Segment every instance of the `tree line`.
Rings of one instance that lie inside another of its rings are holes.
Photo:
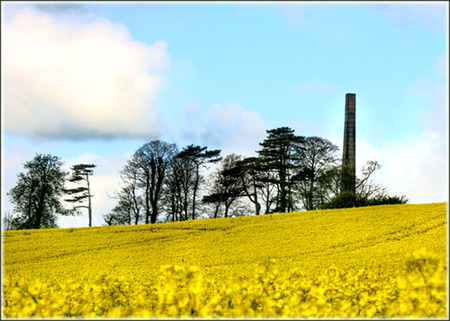
[[[63,170],[64,163],[59,157],[48,154],[37,154],[32,160],[25,163],[23,168],[27,171],[18,174],[18,179],[17,183],[7,194],[14,206],[14,214],[8,212],[4,215],[2,229],[38,229],[44,227],[49,228],[53,228],[57,227],[57,215],[69,215],[80,214],[80,208],[88,208],[89,226],[92,226],[92,213],[91,196],[89,177],[93,175],[93,169],[97,166],[93,164],[76,164],[71,167],[72,172],[71,175]],[[69,209],[63,205],[61,198],[65,196],[70,197],[64,200],[75,205]],[[66,181],[77,183],[77,185],[87,185],[71,188],[65,188]],[[87,199],[88,204],[82,204]]]
[[[385,188],[372,182],[369,177],[381,166],[375,161],[368,161],[362,170],[362,177],[354,177],[356,184],[356,193],[341,192],[341,181],[349,176],[338,156],[339,148],[325,138],[298,136],[289,126],[266,130],[267,136],[261,144],[256,156],[248,157],[235,154],[221,156],[221,150],[191,144],[179,150],[176,144],[155,140],[144,144],[134,153],[120,172],[121,184],[113,196],[117,201],[115,207],[103,217],[105,225],[140,224],[149,224],[161,221],[179,221],[255,214],[282,213],[295,211],[386,204],[400,204],[408,202],[404,195],[390,196]],[[25,228],[56,227],[56,215],[76,215],[81,207],[89,210],[89,227],[92,223],[91,197],[89,176],[93,175],[94,164],[79,164],[72,166],[72,176],[67,180],[68,173],[61,170],[62,163],[59,158],[49,155],[37,155],[34,160],[23,165],[28,173],[19,173],[17,185],[7,193],[14,204],[16,216],[8,215],[4,221],[11,228]],[[65,201],[77,204],[70,209],[64,208],[60,200],[64,196],[71,196]],[[76,188],[66,189],[64,185],[66,180],[84,185]],[[205,176],[209,169],[210,175]]]

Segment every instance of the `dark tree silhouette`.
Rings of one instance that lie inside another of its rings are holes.
[[[171,160],[165,184],[165,204],[169,217],[166,219],[173,221],[183,221],[189,219],[189,207],[192,202],[192,191],[195,184],[195,171],[194,164],[185,158],[176,157]]]
[[[58,157],[47,154],[37,154],[32,160],[24,164],[25,173],[18,173],[18,183],[8,192],[11,202],[15,204],[14,211],[20,215],[14,218],[12,228],[17,229],[28,229],[33,228],[38,229],[42,227],[57,227],[57,215],[68,215],[72,213],[64,208],[60,200],[63,194],[64,185],[67,173],[62,170],[63,163]]]
[[[257,157],[247,157],[237,163],[234,171],[236,175],[240,178],[241,182],[242,190],[243,194],[248,198],[250,202],[254,204],[255,212],[256,216],[260,214],[261,208],[259,193],[264,186],[262,182],[264,175],[261,164],[261,160]]]
[[[200,179],[201,178],[200,171],[201,168],[206,166],[209,163],[215,163],[221,160],[220,154],[221,150],[207,150],[206,146],[203,147],[199,146],[189,145],[180,152],[177,157],[185,160],[193,165],[192,168],[194,172],[194,183],[192,193],[192,220],[196,219],[196,199],[199,187]]]
[[[68,181],[76,183],[80,183],[84,181],[86,184],[86,186],[76,187],[78,188],[66,189],[64,191],[65,193],[73,197],[65,200],[65,201],[73,203],[81,203],[87,200],[89,204],[85,205],[74,205],[74,210],[78,211],[79,208],[84,208],[88,209],[89,227],[93,226],[92,225],[92,200],[93,195],[91,194],[90,187],[89,176],[93,176],[93,169],[97,166],[93,164],[76,164],[71,167],[72,174]]]
[[[296,187],[299,192],[300,198],[306,210],[313,210],[323,207],[326,201],[328,201],[329,188],[328,187],[330,183],[329,178],[329,171],[335,166],[338,159],[336,154],[339,148],[328,140],[318,137],[306,137],[303,144],[303,148],[300,155],[297,173],[294,179],[297,181]]]
[[[145,218],[146,224],[151,223],[155,223],[160,213],[160,204],[163,194],[163,184],[171,161],[177,152],[176,144],[171,144],[157,140],[145,144],[137,150],[135,154],[137,171],[137,179],[139,183],[139,187],[143,188],[144,192],[144,202],[146,214]]]
[[[277,206],[275,211],[281,212],[292,211],[294,206],[292,195],[292,187],[294,183],[291,178],[293,170],[303,147],[304,137],[295,135],[294,130],[288,127],[282,127],[266,131],[268,132],[268,137],[261,143],[262,149],[258,152],[263,161],[262,166],[268,171],[272,171],[277,174],[272,183],[273,183],[277,186]]]
[[[241,177],[241,171],[237,164],[241,159],[241,156],[234,154],[230,154],[223,159],[220,165],[210,177],[212,178],[212,187],[209,195],[205,195],[202,202],[218,204],[215,209],[214,218],[218,217],[218,209],[222,203],[224,206],[224,217],[228,217],[230,208],[237,199],[244,195],[243,184]]]

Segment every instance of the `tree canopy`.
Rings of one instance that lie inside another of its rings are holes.
[[[94,164],[76,164],[71,167],[72,173],[68,180],[69,182],[80,183],[85,182],[87,186],[81,186],[74,188],[68,189],[64,189],[65,193],[71,196],[71,198],[65,200],[65,201],[76,204],[80,204],[87,200],[89,204],[85,205],[74,205],[74,210],[78,212],[78,208],[84,208],[88,209],[89,227],[92,226],[92,203],[91,198],[94,196],[91,194],[90,187],[89,176],[93,176],[93,169],[97,166]]]
[[[64,191],[64,186],[67,174],[62,170],[63,163],[57,156],[53,156],[49,154],[37,154],[34,158],[24,164],[25,171],[18,174],[18,179],[17,183],[7,194],[14,205],[14,212],[19,215],[12,218],[11,226],[15,229],[38,229],[42,227],[57,227],[57,215],[70,215],[72,212],[64,208],[60,200]]]

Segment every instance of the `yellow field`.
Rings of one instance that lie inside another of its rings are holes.
[[[53,316],[58,317],[143,317],[147,316],[166,317],[303,317],[385,317],[448,317],[447,288],[447,203],[432,204],[376,206],[372,207],[191,221],[150,225],[15,231],[3,232],[3,317]]]

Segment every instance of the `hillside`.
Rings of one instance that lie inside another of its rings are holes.
[[[447,203],[432,204],[376,206],[372,207],[337,210],[329,210],[214,219],[148,225],[15,231],[8,231],[3,233],[3,249],[4,275],[8,285],[19,281],[23,284],[38,279],[45,282],[59,284],[66,279],[88,284],[101,275],[119,276],[125,280],[153,280],[161,273],[160,267],[165,265],[185,267],[196,266],[206,278],[213,278],[217,288],[239,277],[250,278],[260,263],[275,262],[281,276],[296,269],[308,278],[314,279],[318,272],[333,267],[344,271],[379,270],[389,276],[395,275],[405,258],[422,248],[439,260],[445,260],[447,252]]]

